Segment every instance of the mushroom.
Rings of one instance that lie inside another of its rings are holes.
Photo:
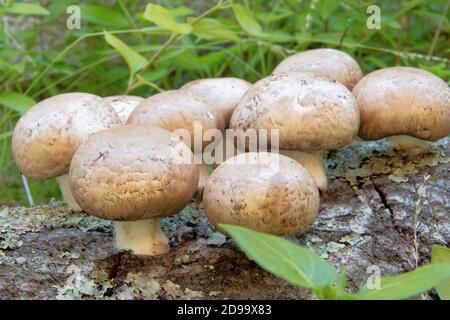
[[[216,228],[223,232],[218,224],[230,224],[242,226],[262,232],[285,236],[297,234],[303,232],[312,225],[318,213],[320,200],[318,189],[309,173],[297,162],[287,157],[276,153],[255,152],[241,154],[226,161],[217,168],[210,176],[204,189],[203,200],[204,209],[211,224]]]
[[[214,132],[216,138],[220,136],[224,129],[224,121],[222,116],[213,110],[208,103],[198,96],[191,95],[182,90],[171,90],[151,96],[140,103],[129,116],[128,123],[159,127],[178,133],[195,154],[195,161],[200,167],[200,174],[199,193],[201,193],[205,180],[208,176],[208,165],[203,163],[202,151],[212,142],[203,138]]]
[[[237,132],[238,138],[241,142],[254,130],[259,131],[263,129],[270,130],[278,130],[279,136],[279,141],[272,141],[272,134],[268,139],[269,144],[278,143],[281,153],[289,156],[300,162],[311,174],[321,190],[326,189],[327,182],[322,161],[324,153],[350,144],[357,133],[359,125],[359,112],[354,98],[349,90],[343,85],[335,81],[313,73],[290,72],[272,75],[257,82],[249,89],[239,103],[232,116],[229,126]]]
[[[239,101],[251,85],[249,82],[238,78],[225,77],[223,78],[208,78],[196,80],[187,83],[180,88],[180,90],[196,95],[208,102],[212,109],[214,111],[223,116],[225,122],[225,126],[227,126],[233,112]]]
[[[95,133],[75,152],[70,168],[70,183],[75,199],[86,212],[97,217],[114,221],[115,243],[117,249],[129,249],[139,255],[156,255],[169,251],[168,239],[160,227],[159,219],[176,214],[186,206],[196,190],[199,178],[198,168],[192,162],[193,153],[176,135],[161,128],[154,128],[137,125],[126,125]]]
[[[126,95],[119,95],[106,97],[103,99],[112,106],[118,115],[122,123],[126,124],[128,118],[131,113],[134,109],[140,102],[144,100],[144,98],[136,96]]]
[[[358,136],[366,140],[377,140],[387,137],[394,148],[410,154],[419,154],[429,151],[429,145],[423,140],[435,141],[448,135],[450,131],[450,90],[448,86],[443,80],[431,73],[417,68],[407,67],[391,67],[372,72],[364,77],[352,90],[360,109],[361,123]]]
[[[309,50],[295,54],[286,58],[274,69],[273,73],[275,74],[287,72],[314,72],[344,84],[350,91],[362,77],[362,72],[358,64],[351,56],[344,52],[339,50],[326,48],[317,49]]]
[[[20,118],[15,127],[12,140],[12,150],[17,165],[24,176],[36,180],[45,180],[57,178],[63,197],[73,211],[82,211],[74,200],[68,184],[67,174],[73,154],[79,145],[85,141],[90,135],[98,131],[120,125],[120,120],[111,105],[103,101],[101,97],[87,93],[65,93],[44,100],[32,107]]]

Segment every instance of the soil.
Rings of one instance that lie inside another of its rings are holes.
[[[71,213],[63,203],[52,201],[48,204],[30,208],[3,205],[0,209],[0,299],[315,299],[310,291],[287,284],[261,269],[236,248],[233,241],[214,231],[207,221],[199,203],[192,203],[179,215],[163,220],[163,228],[170,237],[171,250],[167,254],[156,257],[139,257],[127,252],[116,252],[113,247],[113,238],[110,222],[85,215]],[[320,216],[312,228],[303,235],[287,238],[297,243],[309,247],[328,260],[339,270],[345,265],[349,279],[349,287],[352,291],[367,281],[373,267],[379,268],[382,275],[398,274],[430,262],[430,251],[433,244],[447,246],[450,238],[450,196],[449,169],[450,139],[446,138],[433,145],[432,153],[415,157],[399,154],[384,141],[371,143],[356,143],[342,150],[331,152],[326,162],[329,187],[321,196]],[[432,291],[420,297],[426,299],[437,299],[436,294]]]

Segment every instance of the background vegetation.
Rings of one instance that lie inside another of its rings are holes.
[[[103,96],[121,94],[125,92],[146,97],[160,90],[177,88],[187,81],[205,77],[234,76],[253,82],[269,74],[277,63],[290,54],[310,48],[325,47],[340,48],[355,57],[365,73],[380,68],[397,65],[414,66],[428,70],[450,82],[449,57],[450,26],[448,18],[449,0],[372,1],[342,0],[278,0],[232,1],[221,1],[217,6],[215,1],[185,1],[173,0],[153,1],[171,10],[155,17],[144,13],[149,1],[126,0],[110,1],[34,1],[38,6],[23,5],[16,1],[3,0],[0,10],[1,23],[0,30],[0,202],[13,202],[26,203],[25,193],[11,153],[11,134],[15,123],[22,113],[37,101],[61,93],[78,91],[89,92]],[[53,197],[60,198],[55,181],[31,182],[31,190],[36,203],[46,202]],[[70,4],[81,4],[81,30],[68,30],[66,26],[67,16],[66,9]],[[375,3],[381,7],[381,29],[370,30],[366,27],[367,7]],[[161,22],[158,17],[166,17]]]

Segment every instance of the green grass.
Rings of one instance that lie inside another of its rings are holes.
[[[373,1],[339,1],[321,0],[296,1],[292,0],[264,1],[233,1],[245,6],[263,30],[257,35],[240,26],[229,6],[208,16],[223,25],[237,37],[231,37],[221,34],[205,39],[193,33],[174,41],[143,74],[147,84],[137,86],[130,93],[146,97],[155,93],[157,87],[164,89],[177,88],[187,81],[205,77],[234,76],[253,82],[269,74],[279,61],[292,53],[310,48],[325,47],[340,48],[355,57],[365,73],[380,68],[397,65],[414,66],[429,70],[448,82],[450,78],[448,65],[450,24],[443,12],[448,0],[377,1],[381,8],[382,26],[381,30],[367,30],[366,25],[366,8]],[[143,18],[146,2],[129,0],[115,1],[112,6],[100,7],[113,1],[82,1],[82,30],[69,31],[66,27],[66,6],[80,1],[36,1],[50,11],[49,15],[30,16],[5,14],[0,10],[3,21],[0,32],[0,92],[7,91],[25,93],[36,101],[64,92],[82,91],[104,96],[124,93],[130,82],[130,72],[124,60],[104,39],[103,30],[110,32],[148,59],[157,51],[170,35]],[[0,201],[15,201],[26,204],[26,198],[17,169],[11,154],[11,131],[20,114],[9,106],[0,104]],[[172,10],[180,23],[190,16],[197,16],[215,4],[207,1],[165,1],[154,1]],[[43,182],[31,182],[31,190],[36,203],[47,202],[51,197],[60,197],[55,181]],[[433,40],[440,24],[440,31],[434,42]],[[104,15],[108,9],[115,12]]]

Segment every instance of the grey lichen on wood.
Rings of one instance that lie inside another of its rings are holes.
[[[197,299],[236,298],[267,299],[313,299],[310,291],[292,286],[262,270],[244,256],[232,243],[213,230],[206,220],[200,204],[192,203],[178,215],[162,221],[163,230],[170,236],[171,250],[168,254],[156,257],[138,257],[126,252],[114,252],[111,222],[80,214],[71,214],[63,203],[52,201],[46,205],[30,208],[4,206],[0,208],[0,299],[39,298],[44,299]],[[450,196],[449,169],[450,139],[446,138],[433,145],[433,153],[414,158],[396,153],[385,142],[357,143],[342,150],[332,152],[326,162],[329,187],[321,196],[320,216],[308,233],[288,239],[311,248],[338,268],[347,267],[350,288],[354,289],[365,282],[370,275],[368,267],[378,267],[383,275],[397,274],[416,268],[416,260],[419,265],[430,262],[431,244],[448,245],[450,238]],[[415,250],[414,232],[417,236],[418,250]],[[425,298],[436,298],[431,292]],[[414,226],[415,214],[418,222]]]

